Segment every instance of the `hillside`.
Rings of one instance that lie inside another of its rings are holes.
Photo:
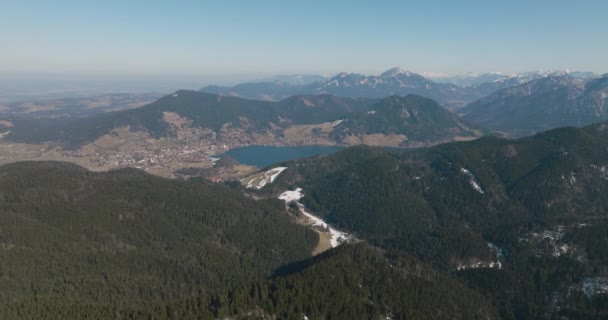
[[[125,304],[98,304],[86,305],[67,302],[61,299],[40,299],[0,306],[0,314],[13,318],[33,317],[37,319],[76,318],[104,319],[118,317],[129,319],[245,319],[341,319],[345,318],[352,319],[497,319],[497,314],[491,302],[485,297],[452,277],[438,272],[409,256],[389,254],[365,245],[341,247],[314,258],[286,266],[270,279],[243,284],[235,288],[214,293],[204,293],[195,298],[159,304],[151,304],[141,307]]]
[[[62,299],[65,303],[137,306],[197,297],[202,293],[228,287],[270,275],[274,269],[286,263],[307,258],[318,240],[316,233],[294,224],[280,201],[256,202],[224,187],[200,180],[188,182],[155,177],[134,169],[125,169],[103,173],[94,173],[71,164],[54,162],[23,162],[0,167],[0,292],[2,302],[15,304],[32,299]]]
[[[386,253],[363,244],[342,247],[311,259],[306,259],[318,238],[311,230],[294,224],[283,203],[268,200],[256,201],[243,197],[239,192],[200,180],[183,181],[158,178],[133,169],[94,173],[70,164],[55,162],[22,162],[0,167],[0,272],[0,296],[4,302],[0,308],[2,318],[20,319],[133,318],[184,319],[225,317],[229,315],[246,318],[252,315],[274,315],[280,318],[362,316],[369,318],[387,317],[458,318],[496,318],[496,312],[489,300],[452,277],[435,270],[410,256]]]
[[[394,236],[410,237],[405,230],[413,232],[433,232],[459,221],[465,229],[481,231],[474,237],[481,237],[484,233],[492,234],[498,226],[513,225],[537,219],[551,221],[564,218],[580,218],[601,216],[608,211],[608,199],[599,195],[608,192],[605,170],[608,154],[604,147],[608,140],[606,125],[597,125],[581,129],[563,128],[518,140],[510,140],[488,137],[469,142],[443,144],[432,148],[402,153],[393,153],[367,147],[353,148],[324,157],[317,157],[279,164],[288,168],[264,191],[278,194],[286,189],[303,188],[308,197],[303,198],[310,207],[340,227],[358,234],[366,234],[377,239],[379,245],[387,239],[389,247],[409,246],[420,251],[419,245],[395,242]],[[450,262],[449,254],[443,261]]]
[[[489,129],[514,133],[526,133],[545,130],[563,126],[583,126],[602,121],[608,120],[608,77],[593,78],[589,79],[575,78],[568,75],[541,78],[524,84],[496,92],[471,104],[459,111],[467,120]]]
[[[383,99],[371,107],[370,111],[354,115],[341,122],[332,133],[332,137],[339,141],[359,141],[364,144],[374,145],[374,139],[382,139],[393,138],[395,146],[411,145],[410,146],[429,144],[457,139],[474,138],[480,136],[481,132],[461,119],[456,115],[448,111],[432,100],[418,96],[410,95],[405,97],[395,96]],[[387,141],[375,145],[390,145]],[[376,137],[380,134],[384,137]]]
[[[242,134],[250,136],[253,132],[258,135],[269,135],[268,139],[274,139],[276,134],[281,134],[280,129],[293,124],[303,125],[324,123],[346,117],[349,113],[364,110],[375,100],[341,98],[328,96],[298,96],[278,102],[251,100],[182,90],[140,108],[104,114],[73,120],[60,119],[56,120],[48,119],[6,118],[15,125],[7,139],[18,142],[34,143],[46,141],[59,141],[73,147],[77,147],[93,141],[119,127],[129,127],[131,131],[145,131],[153,137],[169,137],[183,135],[201,134],[208,135],[210,130],[220,139]],[[197,129],[205,131],[199,133]]]
[[[92,116],[79,119],[56,119],[8,118],[12,126],[3,139],[15,142],[38,143],[50,141],[58,143],[70,149],[77,149],[92,143],[87,150],[91,149],[100,154],[119,147],[113,142],[101,151],[99,145],[108,145],[108,141],[119,141],[129,140],[123,136],[141,133],[145,142],[166,138],[185,143],[195,144],[194,148],[210,146],[228,148],[251,145],[345,145],[362,144],[393,146],[416,146],[479,136],[480,132],[472,128],[456,116],[445,110],[433,101],[419,97],[376,99],[362,99],[344,98],[328,95],[306,96],[294,96],[278,102],[242,99],[192,91],[178,91],[151,104],[135,109]]]
[[[486,298],[450,277],[440,273],[428,266],[409,256],[389,254],[363,244],[343,246],[311,259],[282,268],[273,278],[265,282],[242,286],[225,295],[216,297],[210,300],[223,302],[210,308],[214,317],[234,316],[245,319],[244,314],[254,313],[285,319],[307,318],[314,319],[490,319],[498,317],[492,305]],[[203,303],[188,303],[191,305],[206,305]],[[185,309],[186,303],[182,303],[181,311]]]
[[[456,274],[491,296],[507,318],[545,318],[554,313],[556,305],[571,316],[607,312],[601,305],[607,291],[601,285],[608,275],[603,265],[608,261],[608,243],[605,239],[608,229],[608,166],[607,160],[608,125],[602,124],[583,128],[563,128],[516,140],[487,137],[470,142],[450,143],[427,149],[401,153],[394,153],[367,147],[352,148],[332,155],[276,164],[287,168],[274,182],[260,190],[261,194],[273,197],[286,190],[303,189],[304,196],[301,200],[309,212],[319,216],[336,228],[383,248],[411,254],[444,270],[461,270]],[[587,234],[605,235],[594,241]],[[585,283],[599,283],[586,289]]]

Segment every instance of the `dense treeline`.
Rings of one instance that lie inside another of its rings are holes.
[[[128,306],[76,305],[60,301],[39,301],[45,308],[32,308],[32,301],[6,306],[2,309],[6,316],[31,316],[39,319],[50,318],[40,311],[49,308],[49,314],[63,315],[67,318],[81,318],[100,319],[116,317],[138,319],[142,318],[159,319],[267,318],[276,319],[335,319],[458,319],[492,319],[498,317],[491,303],[481,295],[448,276],[440,274],[412,257],[386,254],[365,245],[344,246],[303,262],[285,267],[282,272],[271,279],[242,285],[235,289],[209,294],[203,294],[196,298],[169,303],[133,308]]]
[[[231,292],[232,299],[228,299],[226,305],[219,305],[217,310],[228,310],[228,314],[242,314],[258,306],[264,311],[280,318],[298,318],[305,315],[312,319],[384,319],[388,317],[399,319],[445,318],[460,319],[494,318],[496,314],[491,305],[484,297],[447,276],[437,273],[428,266],[411,257],[400,255],[386,255],[365,245],[350,246],[346,245],[299,265],[288,267],[277,277],[264,284],[247,286]],[[222,316],[222,312],[217,312],[217,316]]]
[[[270,197],[288,189],[303,188],[305,196],[302,200],[312,212],[323,216],[335,225],[383,248],[410,253],[447,271],[459,265],[481,261],[501,260],[503,270],[471,270],[459,273],[466,282],[491,296],[504,318],[550,317],[552,313],[560,310],[567,315],[604,315],[607,310],[600,305],[606,295],[599,291],[587,296],[580,294],[583,281],[588,278],[605,278],[608,274],[605,266],[608,243],[605,225],[608,209],[608,128],[605,123],[581,129],[563,128],[516,140],[487,137],[470,142],[445,144],[429,149],[399,153],[366,147],[352,148],[327,157],[316,157],[279,164],[289,168],[273,183],[260,192]],[[558,228],[563,228],[563,234],[557,235]]]
[[[608,152],[604,147],[608,141],[608,133],[603,124],[582,129],[563,128],[520,140],[508,140],[489,137],[466,143],[451,143],[424,150],[395,154],[367,147],[354,148],[326,157],[315,157],[281,164],[290,168],[261,192],[271,195],[299,187],[304,188],[303,202],[318,214],[323,215],[337,226],[360,235],[384,247],[396,249],[419,250],[421,255],[432,252],[434,257],[427,257],[439,264],[449,263],[451,259],[487,255],[478,243],[481,238],[490,241],[508,241],[499,236],[529,229],[530,225],[549,225],[558,223],[560,219],[586,219],[603,218],[608,210],[608,175],[606,171]],[[468,253],[455,249],[467,247]]]
[[[370,112],[354,114],[339,124],[331,136],[341,141],[345,136],[371,134],[404,134],[408,139],[402,144],[406,144],[410,141],[427,142],[448,141],[457,136],[479,136],[480,132],[475,127],[444,108],[435,101],[416,95],[410,95],[403,97],[395,95],[380,100],[377,104],[373,105]]]
[[[292,222],[280,201],[253,201],[230,189],[202,181],[186,182],[155,177],[131,168],[97,174],[67,163],[11,163],[0,168],[0,299],[5,302],[17,302],[23,299],[55,299],[60,297],[67,302],[134,305],[194,297],[212,289],[227,288],[253,279],[265,277],[282,264],[308,257],[319,239],[316,233]]]

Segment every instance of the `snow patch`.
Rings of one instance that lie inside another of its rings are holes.
[[[341,231],[335,229],[330,226],[325,221],[320,218],[313,215],[305,210],[305,206],[298,201],[304,196],[300,187],[295,190],[291,191],[285,191],[277,198],[284,201],[288,204],[292,202],[296,203],[300,212],[309,219],[312,226],[322,228],[320,229],[327,230],[330,234],[330,241],[332,248],[334,248],[348,241],[354,240],[353,236]]]
[[[458,265],[456,268],[457,271],[459,271],[471,269],[492,268],[500,269],[503,267],[502,266],[501,262],[497,261],[498,262],[490,262],[480,261],[478,262],[466,265]]]
[[[608,293],[608,278],[604,277],[594,277],[592,278],[586,278],[582,280],[578,287],[578,289],[582,290],[587,297],[591,297],[595,295],[600,294]]]
[[[602,166],[594,165],[592,163],[591,168],[592,168],[598,171],[599,171],[599,173],[600,177],[606,180],[608,180],[608,169],[606,166]]]
[[[495,256],[495,261],[483,261],[479,260],[468,264],[463,264],[461,261],[456,268],[457,271],[472,269],[489,268],[501,269],[504,261],[504,254],[503,250],[499,247],[492,243],[488,242],[488,246]]]
[[[295,202],[299,201],[303,196],[301,187],[296,189],[297,190],[290,191],[286,191],[279,195],[278,199],[285,201],[286,203]]]
[[[584,250],[570,243],[566,243],[564,239],[566,232],[566,227],[562,225],[558,225],[550,230],[545,230],[539,233],[529,233],[520,238],[519,242],[531,246],[533,255],[537,257],[548,256],[556,258],[562,256],[568,256],[574,258],[579,261],[585,261],[586,259]],[[573,226],[576,228],[583,228],[589,225],[585,223],[580,223]]]
[[[561,175],[561,179],[568,182],[570,185],[574,185],[577,182],[576,175],[574,172],[570,172],[569,176],[567,176]]]
[[[258,190],[262,188],[266,185],[274,182],[278,175],[288,168],[286,167],[277,167],[261,173],[249,177],[242,180],[242,182],[247,183],[245,188],[254,189],[258,189]]]
[[[461,173],[468,176],[469,178],[469,182],[472,187],[481,194],[484,194],[484,192],[482,188],[481,188],[479,184],[476,180],[474,175],[468,170],[464,168],[461,168]]]
[[[571,172],[570,175],[569,180],[570,184],[573,184],[577,182],[577,180],[574,172]]]
[[[337,87],[341,85],[340,84],[338,80],[333,80],[329,82],[327,82],[324,86],[324,87],[335,86]]]

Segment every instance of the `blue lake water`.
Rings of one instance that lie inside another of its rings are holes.
[[[249,146],[232,149],[215,157],[221,158],[228,155],[235,159],[241,163],[258,167],[263,168],[277,162],[287,161],[311,156],[325,154],[330,154],[344,149],[344,147],[334,146],[308,146],[286,147],[258,146]]]

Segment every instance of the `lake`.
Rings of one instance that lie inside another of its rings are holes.
[[[236,148],[214,157],[221,158],[225,156],[230,156],[241,163],[262,168],[266,167],[274,163],[302,158],[317,155],[334,153],[344,149],[344,147],[336,146],[307,146],[285,147],[259,146],[247,146],[245,147]]]

